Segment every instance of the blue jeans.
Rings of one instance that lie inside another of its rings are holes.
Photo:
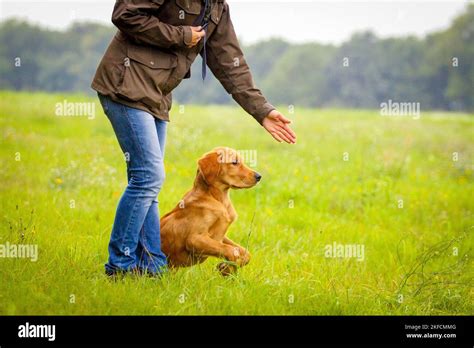
[[[105,96],[99,94],[99,98],[104,111],[111,123],[127,163],[128,184],[118,204],[108,249],[109,253],[108,263],[104,266],[108,275],[135,270],[147,272],[153,274],[158,274],[166,270],[167,262],[165,254],[161,251],[160,226],[157,196],[165,179],[164,162],[164,153],[167,122],[158,119],[146,112],[117,103]]]

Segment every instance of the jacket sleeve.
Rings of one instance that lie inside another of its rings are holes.
[[[219,23],[214,31],[206,43],[207,65],[226,90],[241,107],[261,124],[264,118],[271,111],[275,109],[265,98],[262,93],[255,85],[248,65],[245,60],[232,24],[229,11],[229,5],[225,1],[225,6]]]
[[[130,36],[140,44],[156,46],[163,48],[168,48],[174,46],[184,46],[190,43],[192,38],[191,28],[188,26],[174,26],[162,22],[155,16],[152,13],[159,9],[165,0],[116,0],[112,16],[112,22],[119,30]]]

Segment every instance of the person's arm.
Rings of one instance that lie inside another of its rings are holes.
[[[137,42],[141,44],[156,46],[162,48],[168,48],[174,46],[184,47],[185,46],[193,46],[203,35],[203,33],[199,33],[189,26],[174,26],[161,22],[157,17],[152,15],[161,6],[165,0],[156,0],[152,1],[142,0],[117,0],[115,4],[112,16],[112,22],[119,30],[130,36]],[[200,38],[196,40],[196,36]]]
[[[252,116],[278,141],[285,141],[289,143],[294,143],[296,139],[295,134],[288,125],[291,121],[286,118],[280,113],[265,98],[262,93],[255,85],[248,65],[246,62],[238,41],[230,16],[228,4],[226,2],[219,24],[209,39],[206,44],[207,65],[226,90],[243,109]]]

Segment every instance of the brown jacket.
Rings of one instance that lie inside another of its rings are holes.
[[[203,39],[195,46],[190,48],[185,45],[191,41],[191,26],[203,7],[202,0],[117,0],[112,15],[112,22],[119,28],[97,69],[92,85],[93,89],[125,105],[144,110],[161,119],[168,120],[172,101],[171,92],[183,79],[189,77],[190,66],[200,52],[203,46]],[[206,49],[208,66],[226,90],[241,107],[261,123],[263,119],[274,107],[266,101],[260,90],[255,87],[249,68],[245,60],[230,18],[229,7],[225,0],[212,0],[212,9],[208,27]]]

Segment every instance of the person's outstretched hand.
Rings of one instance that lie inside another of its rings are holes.
[[[290,144],[296,144],[296,135],[294,131],[290,127],[291,120],[287,119],[283,114],[276,110],[272,110],[263,120],[262,124],[265,129],[272,135],[274,139],[281,143],[283,141],[284,141]]]

